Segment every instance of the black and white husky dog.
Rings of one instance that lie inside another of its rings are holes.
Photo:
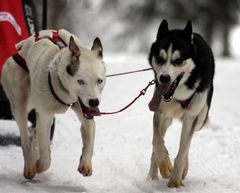
[[[210,108],[213,91],[214,63],[214,58],[211,49],[204,39],[198,34],[192,32],[192,26],[191,21],[187,22],[186,27],[182,30],[169,30],[167,21],[163,20],[159,27],[156,40],[152,45],[149,57],[149,61],[154,71],[156,82],[156,86],[153,97],[149,104],[150,111],[154,111],[153,126],[153,149],[149,174],[149,179],[158,179],[158,168],[163,178],[169,178],[168,187],[179,187],[183,186],[183,180],[186,176],[188,171],[188,156],[191,141],[194,131],[199,130],[208,122],[208,113]],[[164,137],[167,129],[171,124],[173,118],[179,118],[182,122],[182,130],[179,150],[174,162],[174,166],[172,166],[167,149],[164,143]]]

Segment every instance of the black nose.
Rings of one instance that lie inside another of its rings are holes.
[[[171,80],[171,77],[167,74],[163,75],[161,75],[159,79],[162,84],[169,84]]]
[[[99,100],[97,99],[90,99],[89,102],[90,107],[97,107],[99,104]]]

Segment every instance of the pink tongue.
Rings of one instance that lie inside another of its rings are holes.
[[[96,116],[100,116],[101,114],[98,108],[90,108],[88,109],[84,112],[88,115]]]
[[[168,91],[170,87],[170,85],[160,85],[155,89],[154,94],[150,102],[149,101],[149,105],[148,105],[150,110],[155,112],[159,106],[162,99],[162,96],[165,95]]]

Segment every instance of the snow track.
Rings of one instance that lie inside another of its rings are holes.
[[[26,193],[30,192],[41,193],[70,193],[74,192],[103,193],[168,193],[176,192],[213,193],[238,193],[240,189],[240,107],[239,103],[240,97],[240,62],[236,59],[227,60],[223,59],[216,59],[215,89],[210,117],[211,121],[210,127],[194,134],[190,152],[190,166],[188,175],[185,181],[185,186],[177,190],[166,188],[167,180],[153,181],[146,181],[150,162],[152,133],[152,115],[147,106],[154,88],[149,89],[147,94],[139,99],[133,106],[121,114],[98,117],[96,119],[96,136],[93,160],[93,175],[89,177],[82,177],[77,171],[82,145],[80,134],[80,126],[74,113],[70,111],[62,115],[57,115],[56,122],[56,130],[52,145],[52,164],[48,171],[35,177],[33,182],[26,181],[22,175],[23,169],[23,159],[21,149],[15,146],[0,147],[0,193]],[[105,90],[102,97],[101,110],[106,111],[116,110],[125,105],[137,95],[153,77],[152,72],[143,72],[138,74],[108,78]],[[114,55],[106,54],[107,74],[148,67],[147,56],[143,55]],[[177,154],[181,124],[176,120],[169,129],[166,136],[166,144],[172,161]],[[13,133],[18,135],[18,130],[15,123],[10,121],[0,121],[0,134]]]

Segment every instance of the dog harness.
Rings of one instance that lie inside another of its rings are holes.
[[[26,62],[22,56],[17,52],[16,54],[12,55],[12,57],[16,63],[26,71],[29,72],[29,70],[27,66]]]
[[[194,95],[194,93],[192,96],[185,100],[175,100],[181,104],[182,108],[186,108],[188,106],[192,99]]]
[[[49,35],[44,36],[44,35],[40,37],[40,35],[38,34],[34,36],[35,38],[35,42],[36,42],[42,39],[48,39],[53,43],[59,47],[60,50],[68,45],[59,37],[58,32],[54,31],[52,31],[52,37],[49,37]],[[25,59],[17,52],[17,53],[12,56],[15,62],[27,72],[29,72],[29,70],[26,63]],[[64,102],[58,97],[53,88],[53,86],[51,82],[51,76],[49,71],[48,77],[48,81],[49,87],[55,99],[60,103],[67,106],[71,106],[73,104],[68,104]],[[18,49],[21,50],[21,49],[22,48]]]
[[[53,43],[59,47],[59,49],[61,49],[67,46],[67,45],[59,36],[57,31],[52,31],[52,37],[46,36],[48,35],[44,36],[44,35],[40,37],[40,36],[41,35],[37,34],[33,37],[35,37],[35,42],[36,42],[42,39],[48,39]],[[17,53],[12,56],[15,62],[26,71],[29,72],[25,59],[17,52]],[[18,51],[22,49],[20,47],[20,49]]]

